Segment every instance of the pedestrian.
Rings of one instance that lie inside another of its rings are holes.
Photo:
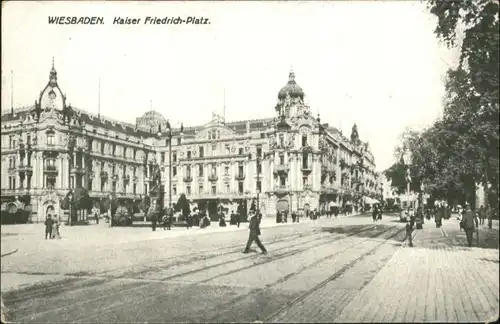
[[[191,228],[193,223],[193,218],[191,214],[192,213],[189,213],[186,218],[186,223],[187,229]]]
[[[156,231],[157,223],[158,219],[157,218],[156,212],[153,212],[151,216],[152,226],[152,231]]]
[[[478,224],[477,225],[478,221],[477,218],[474,213],[471,209],[470,205],[466,204],[464,211],[462,220],[463,224],[463,227],[466,233],[467,242],[469,247],[473,246],[472,245],[473,238],[473,234]]]
[[[223,212],[222,212],[220,216],[219,223],[219,227],[226,227],[226,225],[225,216]]]
[[[292,222],[295,223],[297,218],[297,215],[295,211],[293,211],[291,215],[292,219]]]
[[[268,252],[267,251],[264,246],[261,242],[259,238],[261,234],[260,229],[260,220],[261,216],[260,214],[258,215],[254,213],[253,212],[250,216],[249,223],[249,237],[247,242],[246,247],[243,253],[248,253],[250,252],[250,248],[253,242],[255,241],[258,246],[261,250],[262,254],[266,254]]]
[[[492,229],[492,218],[493,212],[490,206],[488,206],[485,213],[486,215],[486,217],[488,221],[488,228],[491,229]]]
[[[49,239],[52,239],[52,235],[53,221],[50,215],[48,215],[45,221],[45,238],[46,240],[48,235]]]
[[[485,220],[486,216],[486,212],[483,205],[481,205],[479,209],[479,217],[480,225],[484,225]]]
[[[373,205],[372,216],[373,222],[376,222],[377,218],[377,206],[375,205]]]
[[[413,216],[408,219],[406,219],[406,224],[405,228],[406,232],[406,235],[403,241],[404,243],[408,238],[409,242],[409,246],[412,247],[413,247],[412,238],[412,234],[414,229],[415,217]]]
[[[52,238],[55,239],[60,239],[61,237],[59,231],[60,225],[60,221],[57,216],[58,215],[54,215],[54,219],[52,225]]]
[[[377,218],[380,222],[382,219],[382,208],[379,204],[377,210],[378,217],[377,215]]]
[[[436,213],[434,220],[435,220],[436,228],[440,228],[442,224],[442,219],[444,208],[444,206],[439,206]]]

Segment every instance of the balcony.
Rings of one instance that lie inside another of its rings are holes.
[[[283,186],[279,185],[281,186],[276,186],[274,189],[275,192],[278,193],[287,193],[291,191],[290,186]]]
[[[33,167],[30,165],[19,165],[18,168],[18,172],[23,173],[32,174],[33,172]]]
[[[244,180],[245,179],[245,175],[244,173],[240,173],[242,174],[235,175],[235,180],[240,181]]]
[[[278,174],[284,174],[288,173],[290,168],[288,164],[277,164],[279,165],[275,165],[275,169],[274,172]]]
[[[47,173],[57,174],[58,172],[57,168],[55,168],[57,167],[52,165],[48,165],[44,167],[44,172]]]
[[[85,170],[79,166],[72,166],[70,169],[70,173],[73,174],[81,174],[85,172]]]
[[[184,182],[192,182],[193,179],[192,176],[188,175],[186,176],[184,176],[183,179]]]
[[[210,175],[208,178],[208,180],[214,182],[218,180],[218,176],[216,175]]]
[[[312,171],[312,167],[308,165],[302,165],[301,170],[303,171],[301,172],[310,173]]]

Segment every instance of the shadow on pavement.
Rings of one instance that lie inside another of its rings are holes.
[[[361,237],[373,237],[377,233],[382,233],[389,230],[394,228],[394,225],[380,224],[375,223],[370,225],[350,225],[331,227],[322,227],[320,232],[327,232],[331,234],[349,234],[350,236]],[[399,239],[399,234],[398,237],[392,239]]]

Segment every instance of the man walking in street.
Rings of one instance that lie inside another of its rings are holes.
[[[469,204],[466,204],[464,213],[463,214],[462,223],[463,221],[463,227],[466,233],[467,243],[468,241],[468,246],[471,247],[472,245],[473,238],[473,234],[478,224],[477,218],[472,210]]]
[[[479,217],[480,225],[484,225],[484,223],[486,216],[486,212],[483,205],[481,205],[479,209]]]
[[[492,207],[488,206],[485,213],[486,215],[486,217],[488,221],[488,228],[491,229],[492,229],[492,217],[493,213],[491,208]]]
[[[53,221],[50,215],[46,217],[45,224],[45,238],[46,240],[48,235],[50,240],[51,238],[52,240],[52,233]]]
[[[267,251],[261,242],[259,238],[260,234],[261,234],[260,229],[260,219],[261,215],[257,215],[257,214],[252,212],[249,219],[249,236],[247,244],[245,249],[242,253],[249,253],[250,251],[250,247],[252,244],[254,240],[258,246],[261,250],[263,255],[267,253]]]
[[[406,232],[406,236],[404,240],[402,241],[405,242],[408,238],[409,242],[409,246],[412,247],[413,247],[412,238],[413,228],[414,230],[415,217],[413,216],[412,215],[408,221],[408,217],[406,221],[407,222],[405,228]]]

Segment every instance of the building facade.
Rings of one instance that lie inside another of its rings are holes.
[[[176,201],[183,192],[193,207],[206,208],[212,215],[221,204],[230,210],[236,210],[237,206],[257,201],[264,215],[273,216],[277,210],[301,210],[328,209],[333,206],[359,206],[381,196],[379,176],[375,171],[375,161],[368,144],[360,140],[356,124],[349,139],[340,132],[312,115],[310,107],[304,103],[305,92],[296,84],[294,72],[290,72],[288,82],[279,92],[274,116],[270,118],[230,122],[215,114],[208,124],[192,127],[170,128],[167,120],[156,111],[149,111],[137,119],[135,125],[92,114],[69,105],[58,83],[56,70],[53,65],[49,75],[49,80],[32,107],[18,108],[2,114],[1,183],[2,210],[17,208],[30,209],[33,221],[41,221],[51,212],[61,214],[61,201],[70,190],[80,187],[87,189],[93,204],[111,196],[119,200],[128,200],[138,204],[148,192],[153,180],[152,174],[155,164],[160,166],[162,182],[165,188],[165,206]]]

